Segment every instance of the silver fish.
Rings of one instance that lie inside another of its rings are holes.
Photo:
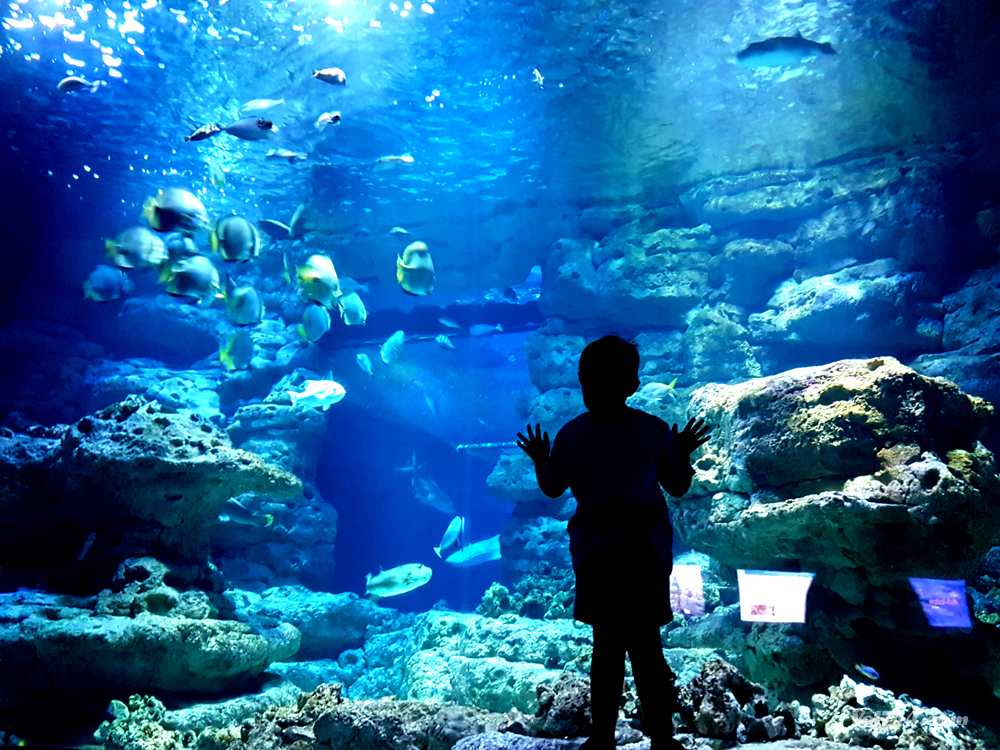
[[[446,334],[440,334],[433,339],[442,347],[446,349],[453,350],[457,347],[451,342],[450,337]]]
[[[365,353],[360,353],[356,355],[357,364],[360,368],[371,377],[373,376],[372,363],[370,357]]]
[[[401,357],[406,334],[401,330],[396,330],[386,341],[382,346],[380,350],[380,355],[382,360],[385,364],[389,365]]]

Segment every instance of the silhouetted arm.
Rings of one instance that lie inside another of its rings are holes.
[[[527,437],[518,432],[518,445],[534,462],[536,478],[540,488],[548,497],[557,498],[565,492],[569,485],[569,466],[565,453],[565,448],[558,435],[551,453],[547,431],[542,433],[540,425],[536,425],[534,433],[530,425],[526,425]]]
[[[691,454],[709,440],[710,429],[703,420],[691,418],[683,430],[678,433],[678,425],[674,424],[666,436],[666,442],[660,464],[657,468],[657,479],[667,492],[675,497],[680,498],[689,490],[694,473],[690,460]]]

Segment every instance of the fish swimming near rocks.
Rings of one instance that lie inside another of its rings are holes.
[[[231,323],[238,326],[254,325],[260,322],[264,313],[264,305],[258,292],[252,285],[248,284],[237,286],[233,280],[227,276],[225,282],[225,299],[228,317]]]
[[[228,500],[223,512],[219,516],[219,520],[225,522],[230,522],[243,525],[265,528],[273,525],[274,517],[272,514],[260,513],[251,510],[235,499],[232,498]]]
[[[348,293],[341,295],[337,300],[338,307],[342,318],[346,325],[365,325],[367,317],[367,311],[362,300],[356,291],[352,291]]]
[[[332,309],[336,304],[336,299],[342,295],[337,274],[331,258],[324,254],[316,254],[309,257],[304,265],[297,267],[295,274],[296,278],[301,287],[303,296],[309,299]]]
[[[331,317],[329,311],[320,304],[309,304],[303,313],[302,321],[297,328],[297,332],[300,337],[312,343],[318,342],[329,330],[331,326]]]
[[[378,575],[366,574],[366,592],[371,598],[372,603],[382,598],[403,594],[427,584],[432,576],[432,570],[427,566],[416,563],[409,563],[386,570],[380,569]]]
[[[381,347],[380,352],[380,357],[385,364],[390,365],[401,357],[405,340],[405,333],[401,330],[396,330],[386,341]]]
[[[424,296],[430,294],[433,290],[435,278],[433,261],[426,243],[417,241],[408,245],[404,250],[402,255],[397,255],[397,281],[404,292],[414,296]]]
[[[107,302],[119,299],[132,291],[134,287],[133,283],[120,268],[101,264],[94,268],[83,283],[84,298],[93,300],[97,302]]]
[[[306,380],[303,384],[303,389],[300,393],[288,389],[287,393],[291,400],[293,408],[297,405],[320,408],[326,411],[332,405],[342,400],[346,394],[346,389],[340,384],[329,379],[322,380]]]
[[[436,555],[440,558],[442,557],[442,550],[446,550],[460,541],[464,532],[465,524],[465,519],[460,516],[455,516],[449,524],[445,532],[439,545],[433,548]]]
[[[866,677],[874,681],[879,680],[880,674],[875,669],[869,666],[858,663],[856,663],[855,668],[857,671]]]
[[[456,508],[452,500],[438,485],[433,479],[414,473],[412,487],[414,496],[419,502],[449,515],[456,515]]]
[[[739,65],[746,68],[775,67],[785,65],[795,64],[819,55],[832,55],[836,53],[831,43],[819,43],[802,37],[800,32],[792,37],[775,37],[751,44],[737,53],[736,58]]]
[[[664,399],[676,399],[676,395],[674,390],[678,379],[674,378],[669,384],[654,382],[647,383],[637,390],[637,394],[647,399],[661,401]]]
[[[239,330],[231,336],[223,347],[219,350],[218,356],[220,363],[230,372],[238,370],[248,369],[254,353],[254,344],[248,332],[244,330]]]
[[[196,255],[184,259],[165,272],[167,293],[173,296],[192,298],[196,300],[198,304],[209,307],[220,292],[220,280],[218,272],[209,258],[201,255]]]
[[[446,563],[459,567],[470,567],[501,558],[499,535],[474,543],[464,547],[445,558]]]

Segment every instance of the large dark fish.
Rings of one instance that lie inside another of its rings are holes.
[[[806,59],[822,54],[830,55],[837,54],[830,43],[819,43],[802,37],[800,33],[793,37],[775,37],[751,44],[736,54],[738,64],[745,68],[770,67],[799,63]]]

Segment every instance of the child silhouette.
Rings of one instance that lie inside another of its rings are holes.
[[[652,750],[683,748],[673,737],[672,714],[676,707],[675,676],[664,659],[659,628],[672,620],[668,582],[672,567],[672,530],[661,486],[676,498],[688,491],[693,476],[689,456],[710,438],[704,421],[691,419],[681,431],[654,416],[628,407],[624,401],[638,389],[638,348],[616,336],[606,336],[589,344],[581,354],[578,374],[587,411],[561,427],[550,450],[549,435],[527,425],[527,437],[518,432],[518,445],[533,459],[539,486],[547,496],[557,498],[569,487],[577,502],[577,510],[569,522],[570,548],[576,579],[575,618],[593,626],[591,681],[592,734],[580,750],[612,750],[625,673],[625,654],[629,655],[643,713],[643,730],[652,740]]]

